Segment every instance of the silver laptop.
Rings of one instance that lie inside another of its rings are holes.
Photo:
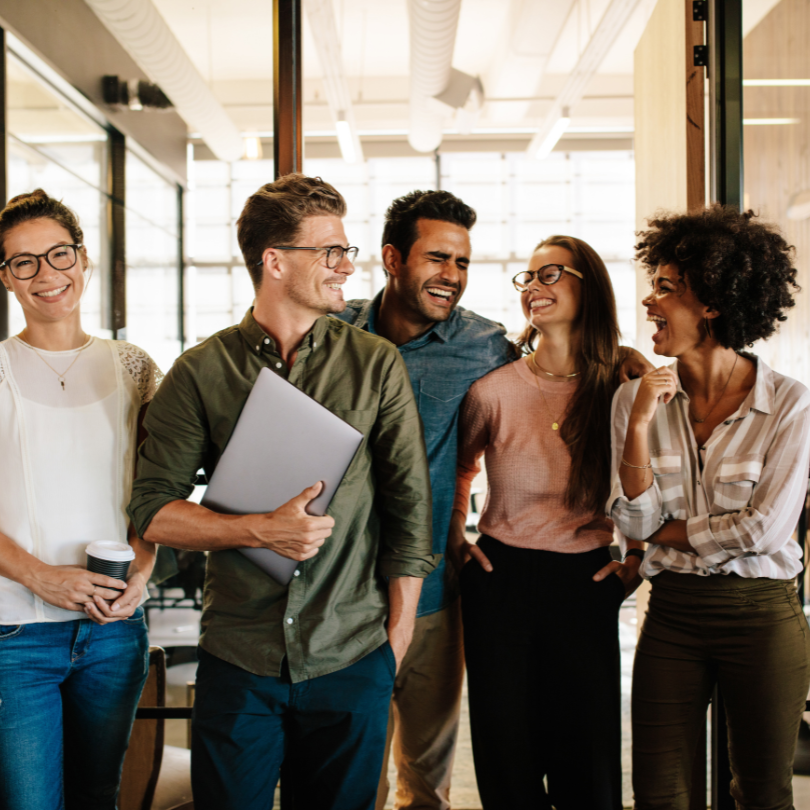
[[[307,511],[313,515],[324,515],[363,439],[363,434],[271,370],[266,368],[261,370],[227,445],[215,469],[201,503],[212,511],[229,514],[258,514],[273,511],[319,481],[325,483],[321,493],[309,504]],[[299,563],[268,549],[245,548],[238,550],[283,586],[288,584]]]

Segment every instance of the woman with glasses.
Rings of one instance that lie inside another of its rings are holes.
[[[802,549],[792,536],[805,501],[810,461],[810,393],[804,385],[773,370],[744,348],[773,335],[798,289],[791,248],[775,228],[757,221],[753,213],[716,206],[703,211],[654,218],[637,246],[637,257],[646,267],[653,289],[643,302],[654,328],[654,353],[676,360],[619,389],[613,402],[613,486],[607,510],[623,533],[649,543],[640,572],[652,582],[651,598],[637,647],[633,680],[633,781],[637,810],[686,810],[690,805],[692,766],[714,685],[719,685],[726,711],[732,779],[730,790],[737,808],[791,809],[793,755],[810,682],[810,631],[797,596],[795,578],[802,570]]]
[[[131,491],[139,419],[153,394],[160,373],[149,356],[133,345],[88,336],[82,329],[80,305],[90,272],[78,218],[65,205],[38,190],[13,198],[0,213],[0,280],[22,307],[26,324],[21,333],[0,343],[0,717],[0,806],[5,810],[111,810],[115,808],[123,760],[148,663],[148,644],[142,604],[155,550],[129,532],[125,510]],[[85,548],[91,541],[128,541],[135,553],[125,582],[85,570]]]
[[[630,550],[624,563],[611,560],[612,524],[603,513],[610,486],[610,403],[618,383],[619,360],[618,329],[614,296],[606,266],[591,247],[575,237],[551,236],[538,245],[526,270],[514,278],[528,324],[518,343],[526,356],[485,376],[471,387],[461,411],[456,499],[447,552],[459,569],[475,770],[484,808],[553,806],[559,810],[620,810],[621,798],[618,611],[624,597],[638,585],[639,550]],[[467,542],[464,535],[470,486],[485,456],[488,488],[477,545]]]

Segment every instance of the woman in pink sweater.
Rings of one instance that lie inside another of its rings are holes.
[[[641,552],[629,551],[625,563],[611,561],[612,523],[603,514],[610,487],[610,408],[618,382],[619,352],[615,300],[606,266],[591,247],[575,237],[551,236],[538,245],[526,271],[514,277],[528,325],[519,342],[526,356],[485,376],[471,387],[461,411],[457,491],[447,553],[460,571],[473,749],[478,786],[484,808],[553,806],[558,810],[620,810],[621,800],[618,610],[625,596],[637,586]],[[464,533],[471,482],[480,469],[481,455],[486,460],[488,491],[477,544],[467,543]]]

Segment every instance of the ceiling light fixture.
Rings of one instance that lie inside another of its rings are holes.
[[[260,160],[263,156],[263,151],[260,137],[253,135],[249,135],[243,138],[244,148],[244,158],[247,160]]]
[[[563,107],[559,116],[555,122],[548,128],[546,134],[535,147],[533,155],[536,159],[541,160],[547,157],[554,148],[569,125],[571,121],[569,107]]]
[[[806,87],[810,86],[810,79],[744,79],[742,82],[743,86],[758,87]]]
[[[340,110],[336,123],[336,132],[339,145],[344,161],[348,163],[355,163],[357,158],[352,130],[350,125],[345,116],[344,112]]]
[[[747,126],[762,125],[762,126],[771,125],[794,125],[800,123],[800,119],[792,118],[750,118],[748,119],[743,119],[743,124]]]

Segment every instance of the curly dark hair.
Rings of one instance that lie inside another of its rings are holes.
[[[410,250],[419,237],[417,226],[418,220],[423,219],[447,222],[458,225],[469,231],[475,224],[477,217],[475,210],[448,191],[429,191],[415,190],[393,201],[386,212],[382,240],[382,247],[389,243],[399,251],[403,262],[407,262]]]
[[[651,278],[659,265],[674,264],[700,302],[721,314],[711,321],[711,334],[722,346],[738,351],[774,334],[778,323],[788,319],[784,312],[795,305],[793,294],[801,289],[796,282],[797,269],[793,265],[794,247],[789,245],[775,226],[759,221],[752,210],[741,212],[730,206],[715,204],[707,208],[685,214],[658,214],[648,221],[649,229],[635,234],[641,239],[635,247],[637,259],[645,265]]]

